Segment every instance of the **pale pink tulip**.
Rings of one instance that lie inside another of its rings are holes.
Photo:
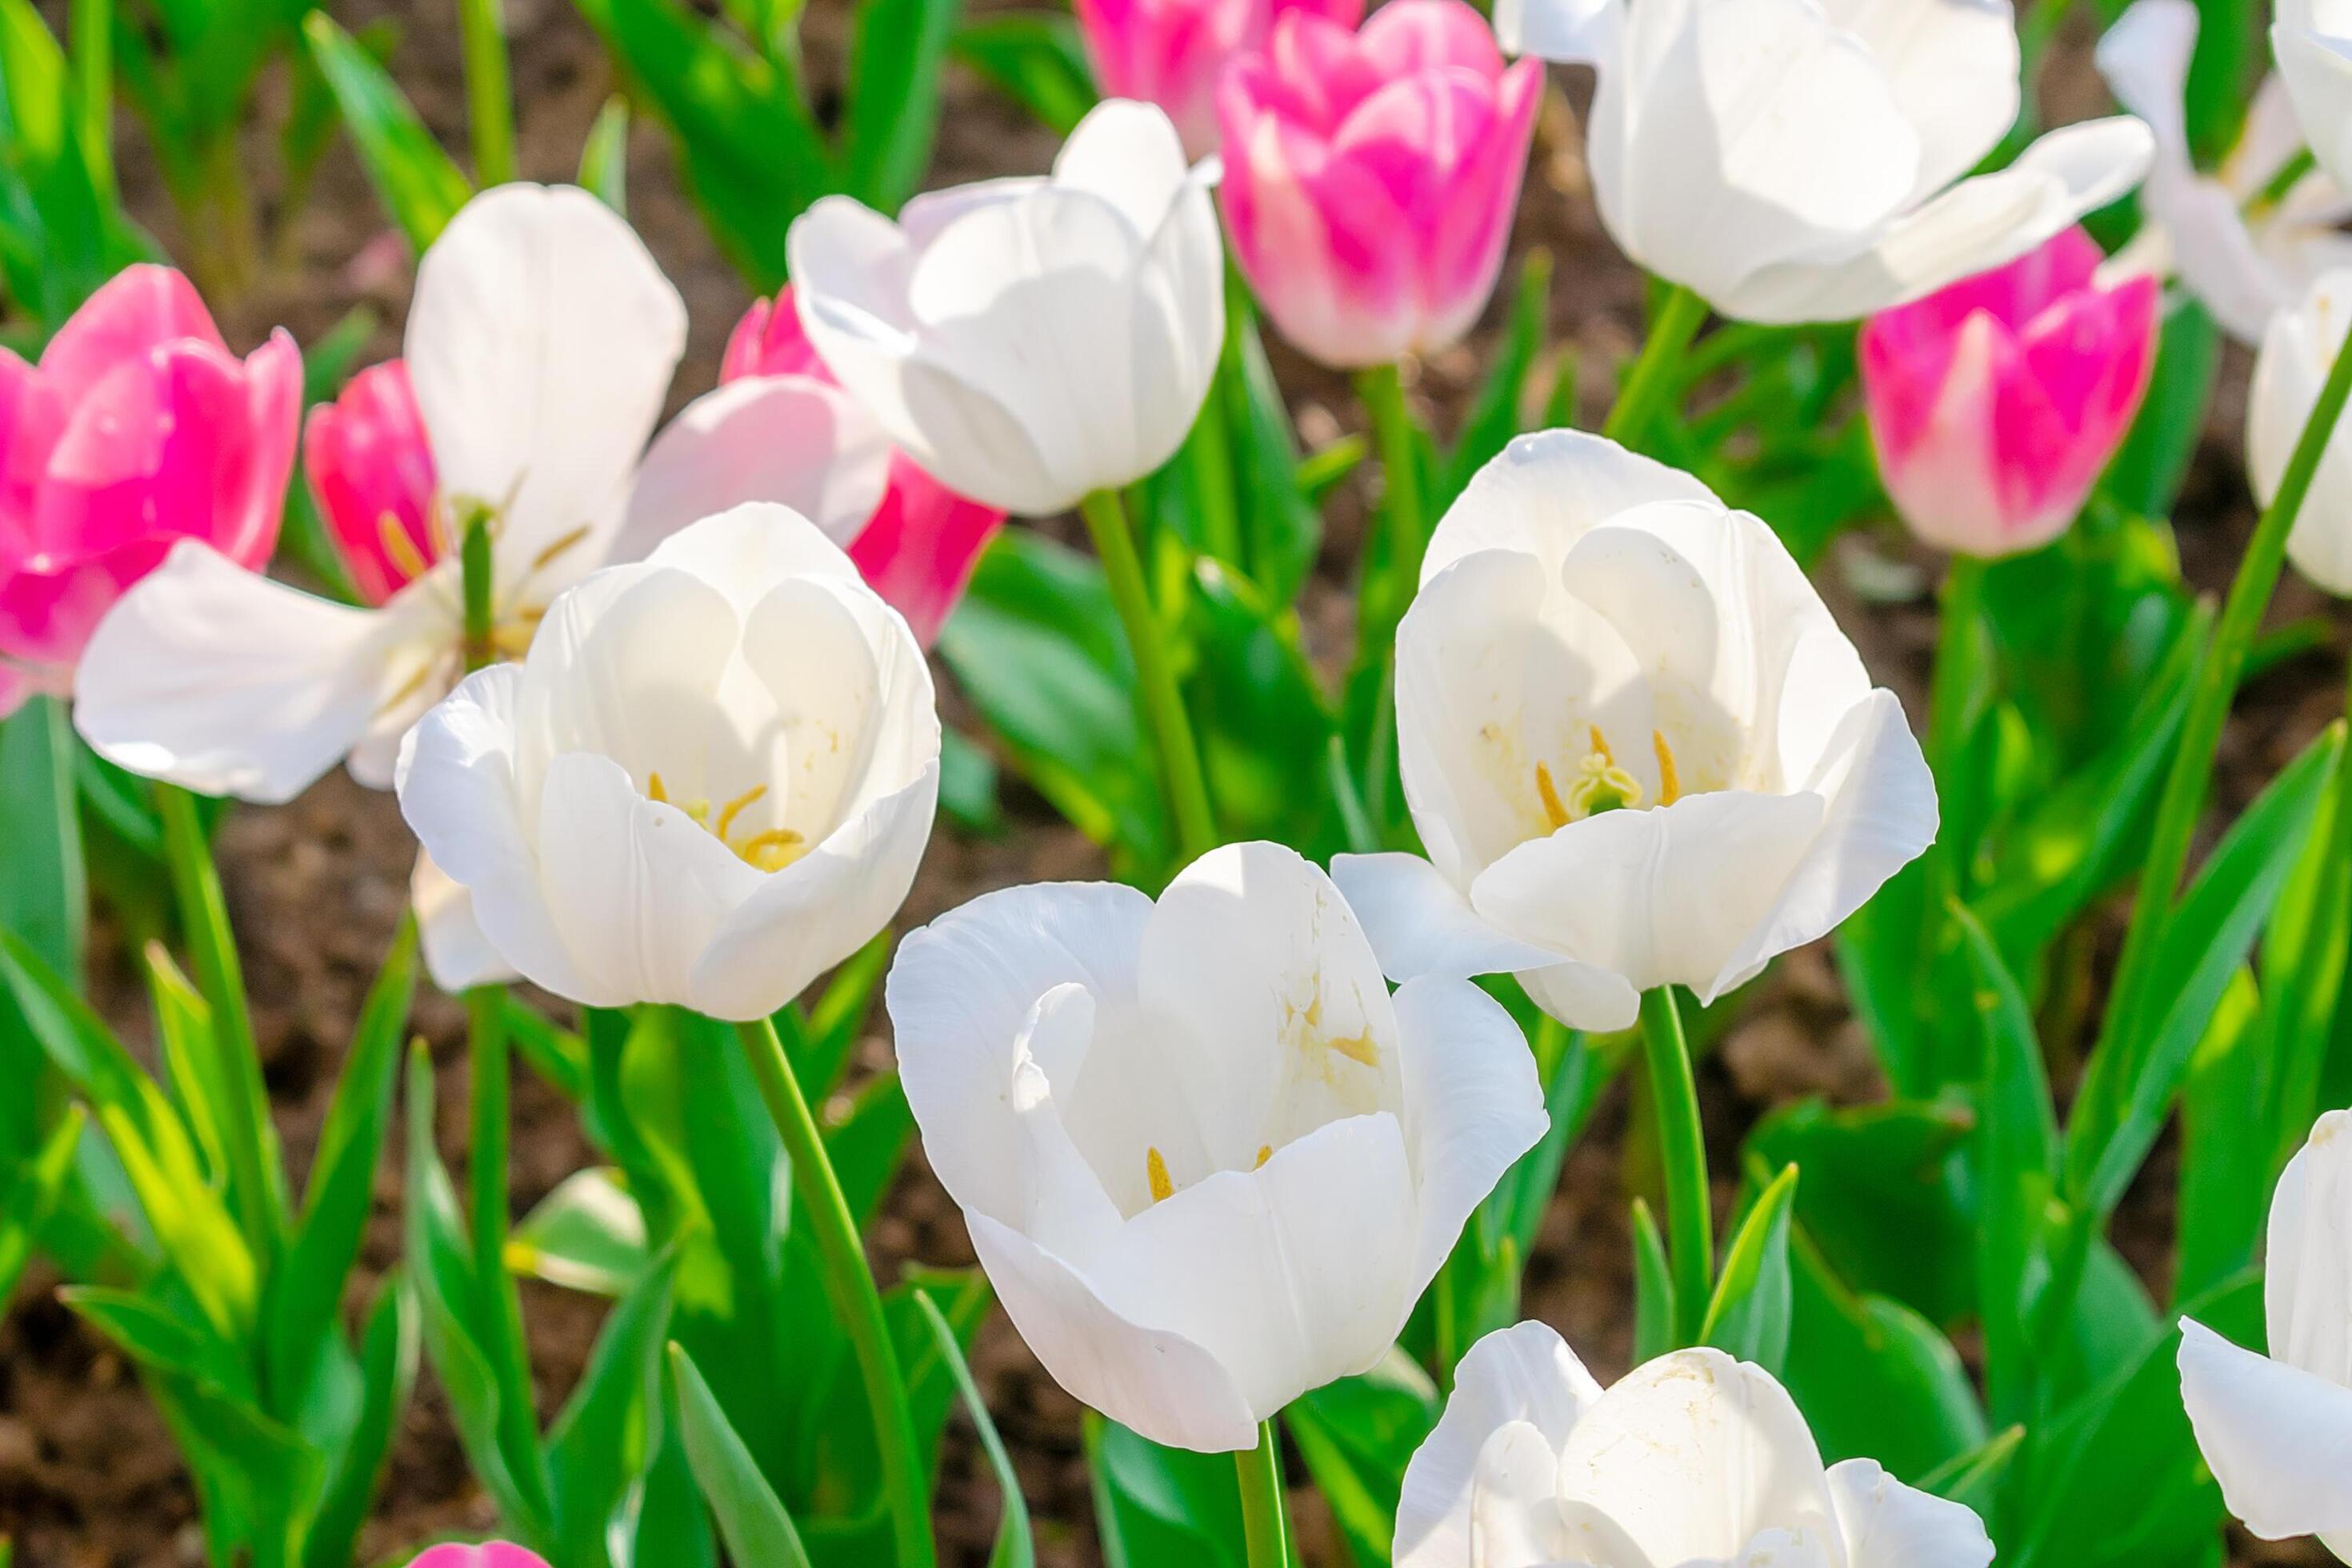
[[[545,1560],[521,1546],[503,1542],[488,1542],[478,1544],[446,1543],[430,1548],[411,1560],[409,1568],[550,1568]]]
[[[313,498],[359,592],[371,604],[381,605],[424,573],[445,552],[445,531],[435,512],[436,474],[428,439],[404,362],[395,359],[358,372],[333,403],[317,405],[309,416],[304,440],[304,467]]]
[[[902,452],[892,453],[887,489],[868,521],[845,547],[869,585],[906,617],[922,646],[930,646],[969,583],[981,552],[1007,515],[950,491]],[[803,331],[788,286],[772,300],[756,300],[730,334],[720,368],[721,384],[760,376],[798,375],[838,384]]]
[[[97,291],[54,336],[35,365],[0,348],[0,714],[38,691],[65,695],[93,627],[127,588],[159,565],[177,541],[193,537],[251,569],[264,565],[275,547],[300,415],[301,363],[295,343],[281,331],[243,362],[228,351],[194,289],[180,273],[155,265],[129,267]]]
[[[2066,529],[2129,428],[2152,374],[2159,287],[2146,274],[2104,283],[2096,276],[2104,256],[2085,232],[2074,227],[2010,264],[1871,318],[1861,331],[1859,352],[1866,408],[1887,490],[1914,532],[1940,546],[1983,558],[2039,549]]]
[[[1258,297],[1285,338],[1336,368],[1360,368],[1446,347],[1466,331],[1487,303],[1501,265],[1529,147],[1541,87],[1540,63],[1526,59],[1507,68],[1486,20],[1461,0],[1392,0],[1356,32],[1318,16],[1293,11],[1276,21],[1267,52],[1241,58],[1225,75],[1218,95],[1225,174],[1219,194],[1234,252]]]
[[[1293,11],[1319,16],[1349,29],[1363,16],[1363,0],[1074,0],[1073,6],[1097,83],[1104,96],[1139,100],[1158,105],[1174,122],[1187,155],[1197,160],[1217,150],[1217,87],[1223,69],[1238,56],[1264,51],[1277,17]]]

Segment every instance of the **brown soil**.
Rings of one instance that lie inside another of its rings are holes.
[[[317,1134],[347,1032],[403,907],[413,845],[391,800],[334,775],[288,808],[238,810],[222,837],[223,871],[244,952],[278,1124],[299,1175]],[[26,1568],[202,1563],[194,1499],[168,1437],[125,1364],[53,1300],[56,1279],[37,1265],[0,1327],[0,1525]],[[1732,1151],[1764,1110],[1805,1093],[1866,1101],[1885,1089],[1823,950],[1807,950],[1778,967],[1699,1075],[1721,1199],[1729,1200]],[[410,269],[347,148],[337,146],[289,229],[279,266],[221,314],[232,341],[247,344],[280,322],[309,342],[362,303],[381,313],[368,359],[393,354]],[[1622,1089],[1612,1090],[1571,1157],[1527,1274],[1526,1310],[1559,1327],[1605,1381],[1625,1369],[1633,1348]],[[1584,421],[1603,412],[1612,367],[1635,346],[1640,284],[1600,229],[1585,186],[1576,119],[1557,91],[1543,120],[1515,244],[1554,252],[1553,341],[1583,359]],[[1097,1563],[1076,1403],[1045,1377],[1000,1313],[982,1331],[973,1367],[1016,1463],[1038,1531],[1040,1561],[1063,1568]],[[509,9],[525,175],[564,180],[614,79],[597,39],[563,0],[512,0]],[[675,403],[709,385],[726,333],[749,299],[680,192],[662,134],[641,120],[631,136],[631,216],[688,300],[694,326]],[[1100,852],[1008,780],[1009,834],[992,843],[939,834],[898,927],[905,930],[988,889],[1026,881],[1104,875]],[[390,1557],[438,1531],[487,1530],[494,1515],[467,1470],[429,1374],[404,1424],[362,1558]],[[2237,805],[2337,710],[2333,662],[2313,657],[2276,672],[2251,691],[2224,750],[2225,795]],[[2249,517],[2235,453],[2244,365],[2231,364],[2181,528],[2189,575],[2209,590],[2225,584]],[[337,10],[349,27],[389,14],[405,28],[393,68],[446,146],[464,146],[462,89],[452,5],[352,0]],[[955,75],[933,179],[938,184],[1045,166],[1054,140],[971,79]],[[593,1157],[571,1110],[526,1072],[515,1086],[513,1201],[519,1215]],[[1864,605],[1829,569],[1824,585],[1875,674],[1918,709],[1933,633],[1928,605]],[[887,1276],[901,1258],[953,1265],[972,1260],[963,1226],[916,1153],[871,1241]],[[525,1305],[541,1414],[551,1413],[580,1373],[603,1310],[593,1299],[527,1285]],[[1361,479],[1333,500],[1325,560],[1303,607],[1310,648],[1328,665],[1343,661],[1352,616],[1346,591],[1368,489]],[[998,1517],[995,1484],[965,1432],[955,1427],[939,1502],[941,1542],[950,1563],[983,1563]],[[455,1169],[463,1158],[462,1016],[453,1003],[425,994],[414,1019],[441,1065],[442,1150]],[[1344,381],[1276,350],[1303,435],[1317,443],[1362,423]],[[2166,1267],[2170,1183],[2150,1173],[2118,1229],[2151,1279]],[[125,117],[119,140],[132,205],[170,249],[184,255],[139,129]],[[1474,344],[1423,365],[1416,391],[1446,427],[1486,361]],[[106,952],[101,930],[98,982],[127,1038],[143,1043],[149,1026],[120,952]],[[396,1260],[400,1180],[387,1165],[362,1270],[367,1284]],[[811,62],[822,73],[837,60],[844,0],[816,0],[809,15]],[[1345,1561],[1305,1489],[1295,1496],[1308,1562]],[[2318,1563],[2325,1554],[2243,1543],[2241,1563]],[[2323,600],[2289,576],[2279,618],[2324,613]],[[2053,88],[2071,117],[2088,88],[2072,68]],[[1871,550],[1913,559],[1898,532],[1881,531]],[[283,110],[274,80],[262,99],[266,123]],[[869,1066],[887,1061],[886,1037],[863,1044]]]

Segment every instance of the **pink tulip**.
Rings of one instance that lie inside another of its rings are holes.
[[[178,539],[195,538],[257,571],[273,553],[294,452],[301,395],[300,353],[282,331],[242,363],[228,351],[193,287],[175,270],[139,264],[112,278],[70,318],[33,365],[0,348],[0,714],[38,691],[64,695],[90,632],[123,591],[159,564]]]
[[[364,369],[352,377],[334,403],[318,405],[309,416],[304,440],[304,465],[312,495],[361,595],[371,604],[383,605],[441,556],[441,531],[435,520],[436,469],[426,433],[404,361],[394,360]]]
[[[502,1542],[489,1542],[478,1544],[448,1543],[434,1546],[412,1558],[408,1568],[550,1568],[544,1559],[519,1545]]]
[[[2036,549],[2064,531],[2128,430],[2152,374],[2159,286],[2146,274],[2103,284],[2095,276],[2104,256],[2084,231],[2074,227],[2010,264],[1869,319],[1859,337],[1860,365],[1867,410],[1886,488],[1907,523],[1919,536],[1950,550],[1990,558]]]
[[[1363,0],[1074,0],[1074,8],[1097,86],[1105,96],[1139,100],[1159,106],[1175,124],[1188,157],[1198,159],[1217,150],[1217,86],[1224,68],[1238,56],[1264,51],[1277,18],[1294,10],[1321,16],[1351,29],[1363,16]]]
[[[1486,21],[1461,0],[1392,0],[1355,32],[1318,16],[1293,11],[1276,21],[1267,53],[1244,58],[1226,72],[1218,95],[1225,172],[1219,194],[1234,251],[1256,294],[1285,337],[1334,368],[1362,368],[1445,347],[1465,332],[1485,307],[1501,266],[1533,131],[1542,81],[1539,63],[1529,58],[1506,68]]]
[[[1006,515],[949,490],[903,453],[892,453],[886,492],[866,523],[846,550],[869,584],[905,616],[923,646],[929,647],[967,586],[980,554]],[[722,384],[752,376],[801,375],[836,384],[803,332],[788,286],[772,300],[756,300],[730,334],[719,371]]]

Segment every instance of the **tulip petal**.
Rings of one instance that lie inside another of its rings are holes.
[[[2281,1175],[2270,1210],[2265,1293],[2268,1341],[2275,1356],[2331,1384],[2352,1386],[2352,1112],[2335,1110],[2323,1115]]]
[[[637,471],[613,559],[635,561],[689,524],[747,501],[778,502],[808,519],[837,543],[847,544],[864,526],[882,499],[892,453],[887,437],[872,417],[838,388],[803,376],[761,376],[729,383],[690,403],[656,437]]]
[[[1924,200],[1975,167],[2015,121],[2020,103],[2021,51],[2011,8],[1990,0],[1822,0],[1822,8],[1832,23],[1860,37],[1890,78],[1893,89],[1921,140],[1920,168],[1908,200]]]
[[[2315,26],[2309,0],[2287,0],[2270,33],[2279,70],[2294,102],[2299,122],[2322,169],[2340,186],[2352,186],[2352,38],[2332,35]]]
[[[183,541],[162,566],[133,586],[100,624],[85,652],[77,680],[76,723],[95,751],[125,768],[202,792],[272,804],[291,799],[381,724],[404,726],[407,716],[391,711],[401,681],[432,646],[438,608],[416,598],[377,612],[339,605],[261,577],[195,541]]]
[[[2200,24],[2194,0],[2136,0],[2102,36],[2095,48],[2095,63],[2119,104],[2148,125],[2156,142],[2158,167],[2189,168],[2189,153],[2184,99]]]
[[[1393,997],[1402,1053],[1405,1132],[1420,1192],[1414,1295],[1427,1286],[1454,1247],[1470,1214],[1492,1191],[1512,1163],[1540,1140],[1549,1123],[1533,1058],[1517,1024],[1500,1004],[1466,980],[1426,976],[1404,983]]]
[[[1548,578],[1556,580],[1570,550],[1591,529],[1623,511],[1653,501],[1692,500],[1720,505],[1711,491],[1694,477],[1591,433],[1560,428],[1518,437],[1477,472],[1435,528],[1424,554],[1420,581],[1423,587],[1457,559],[1486,548],[1515,550],[1536,556]]]
[[[1423,975],[1462,978],[1551,966],[1559,955],[1507,936],[1481,921],[1465,895],[1427,860],[1404,853],[1335,854],[1329,873],[1349,904],[1389,978],[1401,983]]]
[[[901,453],[891,458],[887,488],[880,504],[849,547],[852,561],[868,584],[906,617],[919,644],[929,648],[966,591],[982,554],[1005,520],[1003,511],[955,494]]]
[[[1847,1568],[1985,1568],[1994,1560],[1994,1546],[1980,1518],[1972,1509],[1902,1484],[1874,1460],[1857,1458],[1832,1466],[1826,1474],[1844,1542]]]
[[[417,921],[421,949],[429,978],[443,994],[456,996],[477,985],[510,982],[521,978],[492,945],[475,917],[471,892],[439,868],[428,854],[420,852],[411,877],[411,904]]]
[[[2258,500],[2266,506],[2275,498],[2304,426],[2316,404],[2330,365],[2352,321],[2352,270],[2323,275],[2304,300],[2272,316],[2265,329],[2249,391],[2245,444],[2248,478]],[[2352,594],[2352,529],[2345,526],[2340,505],[2302,508],[2288,536],[2287,555],[2305,576],[2332,594]],[[2317,497],[2352,496],[2352,444],[2332,439],[2326,446],[2312,486]]]
[[[737,504],[660,541],[645,559],[646,564],[683,571],[723,594],[740,616],[748,617],[778,584],[799,574],[855,581],[857,571],[839,546],[803,514],[778,502],[754,501]]]
[[[1506,52],[1557,62],[1600,65],[1607,75],[1614,60],[1624,19],[1624,0],[1496,0],[1492,17],[1497,40]]]
[[[966,1213],[975,1251],[1008,1315],[1055,1381],[1084,1403],[1104,1412],[1156,1443],[1203,1452],[1226,1452],[1255,1447],[1258,1415],[1216,1357],[1178,1331],[1142,1325],[1117,1312],[1066,1263],[985,1213]]]
[[[2182,1319],[2179,1358],[2183,1396],[2200,1450],[2221,1485],[2227,1506],[2254,1534],[2273,1541],[2308,1534],[2352,1533],[2352,1478],[2343,1460],[2352,1450],[2352,1389],[2237,1346],[2193,1320]]]
[[[38,361],[39,374],[64,405],[77,405],[120,364],[184,342],[200,343],[224,357],[229,353],[194,285],[178,270],[152,263],[133,263],[100,287],[48,341]]]
[[[1139,236],[1153,235],[1190,184],[1187,160],[1174,126],[1164,112],[1148,104],[1113,98],[1095,106],[1073,130],[1054,162],[1055,184],[1094,195],[1122,213]]]
[[[1481,1561],[1473,1552],[1474,1535],[1486,1536],[1474,1519],[1474,1498],[1492,1437],[1514,1426],[1525,1426],[1539,1440],[1543,1454],[1541,1501],[1557,1531],[1558,1455],[1576,1424],[1603,1396],[1601,1387],[1559,1335],[1541,1321],[1528,1321],[1484,1335],[1463,1357],[1454,1370],[1454,1386],[1437,1425],[1412,1457],[1402,1479],[1395,1531],[1395,1568],[1456,1568]]]

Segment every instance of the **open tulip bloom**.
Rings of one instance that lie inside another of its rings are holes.
[[[1872,687],[1857,654],[1774,532],[1755,516],[1729,510],[1697,481],[1592,435],[1559,430],[1519,438],[1477,475],[1433,533],[1416,597],[1397,635],[1397,708],[1402,785],[1429,859],[1397,853],[1336,857],[1332,868],[1391,977],[1516,972],[1542,1008],[1572,1027],[1619,1028],[1633,1022],[1640,991],[1681,983],[1707,1002],[1755,974],[1774,955],[1828,933],[1934,838],[1937,811],[1932,778],[1894,694]]]
[[[906,938],[887,984],[901,1075],[932,1168],[964,1211],[976,1251],[1009,1315],[1048,1371],[1076,1396],[1156,1441],[1210,1452],[1252,1447],[1261,1423],[1299,1394],[1380,1362],[1475,1207],[1547,1124],[1530,1054],[1507,1013],[1472,984],[1445,979],[1416,981],[1391,994],[1354,917],[1327,876],[1288,849],[1258,842],[1219,848],[1183,871],[1159,899],[1109,883],[1031,886],[984,896]]]
[[[1865,1458],[1825,1467],[1805,1420],[1780,1383],[1762,1368],[1711,1349],[1682,1350],[1650,1362],[1603,1391],[1559,1336],[1541,1321],[1526,1321],[1484,1337],[1462,1359],[1444,1415],[1404,1472],[1393,1557],[1398,1568],[1986,1568],[1995,1552],[1981,1521],[1970,1509],[1906,1486]]]
[[[2230,1509],[2256,1535],[2272,1541],[2315,1534],[2337,1558],[2352,1563],[2352,1112],[2335,1110],[2324,1115],[2282,1175],[2270,1209],[2264,1293],[2268,1357],[2242,1349],[2193,1320],[2182,1319],[2179,1362],[2184,1399],[2200,1448]]]
[[[1071,133],[1048,178],[1001,179],[914,197],[896,223],[846,197],[826,196],[793,223],[788,244],[795,301],[809,338],[840,384],[872,411],[898,447],[950,489],[1007,512],[1041,516],[1062,512],[1090,492],[1125,486],[1155,469],[1182,445],[1210,386],[1223,338],[1223,254],[1209,190],[1214,163],[1188,168],[1175,129],[1159,109],[1124,100],[1100,104]]]
[[[2295,303],[2321,272],[2352,264],[2352,240],[2341,229],[2352,214],[2352,198],[2322,169],[2305,173],[2282,193],[2266,194],[2306,144],[2286,89],[2294,74],[2266,77],[2252,102],[2239,142],[2210,174],[2199,171],[2192,160],[2184,105],[2200,19],[2194,0],[2137,0],[2098,44],[2096,63],[2118,100],[2152,128],[2157,155],[2139,195],[2144,219],[2139,234],[2116,259],[2117,268],[2177,275],[2226,331],[2242,342],[2256,343],[2273,314]],[[2290,52],[2282,28],[2281,58]]]
[[[1969,176],[2013,124],[2021,100],[2021,52],[2008,0],[1499,0],[1496,26],[1507,47],[1595,65],[1598,76],[1587,141],[1595,200],[1612,238],[1643,267],[1702,296],[1724,316],[1769,323],[1849,320],[1907,300],[2021,254],[2129,189],[2147,169],[2154,146],[2147,127],[2126,118],[2065,126],[2039,139],[2004,171]]]

